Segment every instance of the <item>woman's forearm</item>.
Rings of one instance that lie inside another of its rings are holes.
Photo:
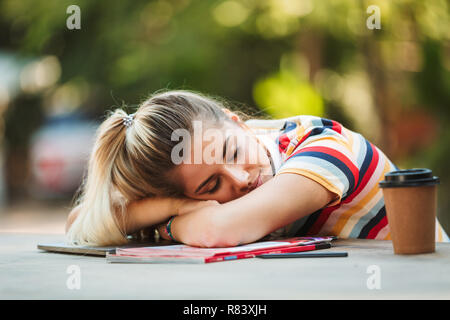
[[[175,198],[161,197],[153,197],[151,198],[146,198],[138,201],[134,201],[129,204],[126,209],[126,224],[125,228],[128,234],[149,226],[155,225],[164,221],[175,215],[179,215],[180,207],[184,200]]]
[[[218,235],[219,231],[217,217],[221,215],[223,206],[217,203],[216,205],[207,207],[200,208],[184,215],[176,217],[171,224],[171,231],[174,238],[178,241],[188,245],[200,247],[225,247],[238,245],[229,241],[232,238],[224,238]]]
[[[283,226],[324,207],[331,202],[335,195],[314,181],[297,174],[282,174],[263,185],[257,189],[242,197],[215,207],[196,210],[184,216],[175,217],[171,225],[173,235],[176,240],[191,245],[206,247],[224,247],[253,242]],[[293,193],[292,190],[300,190]]]
[[[150,198],[146,198],[138,201],[131,202],[126,206],[125,219],[117,219],[121,229],[130,234],[147,227],[156,225],[165,222],[171,217],[177,215],[183,215],[189,212],[197,210],[206,206],[218,205],[218,201],[202,201],[185,198],[154,197]],[[81,205],[78,205],[71,211],[67,219],[66,226],[66,233],[68,230],[79,214]],[[125,225],[121,225],[124,221]]]
[[[125,224],[119,227],[127,232],[125,233],[132,233],[139,230],[162,222],[168,219],[172,216],[179,214],[179,210],[180,206],[183,201],[180,199],[171,198],[153,197],[131,202],[127,205],[125,215],[125,220],[121,219],[116,219],[120,225],[124,220]],[[67,219],[65,231],[67,232],[72,224],[78,216],[80,211],[81,205],[78,205],[71,211]]]

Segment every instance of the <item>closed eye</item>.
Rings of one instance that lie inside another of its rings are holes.
[[[221,179],[219,176],[216,181],[216,183],[214,187],[208,191],[209,194],[213,194],[214,193],[219,189],[221,183]]]

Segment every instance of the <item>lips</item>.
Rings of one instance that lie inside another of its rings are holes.
[[[258,187],[262,184],[261,173],[262,172],[259,172],[257,177],[250,187],[250,191],[251,191]]]

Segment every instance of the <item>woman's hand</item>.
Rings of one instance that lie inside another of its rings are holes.
[[[195,200],[187,198],[185,199],[180,199],[179,206],[177,211],[177,215],[181,215],[188,214],[192,212],[195,212],[201,209],[208,208],[206,207],[220,206],[220,203],[214,200]],[[156,230],[157,229],[160,236],[161,237],[166,240],[171,240],[171,239],[167,232],[166,227],[169,220],[166,221],[156,226]]]

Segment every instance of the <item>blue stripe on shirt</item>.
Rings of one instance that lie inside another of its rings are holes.
[[[293,155],[290,159],[297,157],[307,157],[305,156],[319,158],[327,161],[337,167],[345,176],[348,181],[348,193],[350,193],[354,190],[355,184],[355,179],[351,170],[339,159],[335,157],[323,152],[311,151],[308,151],[304,152],[300,152]],[[289,158],[286,162],[287,163],[289,162]]]

